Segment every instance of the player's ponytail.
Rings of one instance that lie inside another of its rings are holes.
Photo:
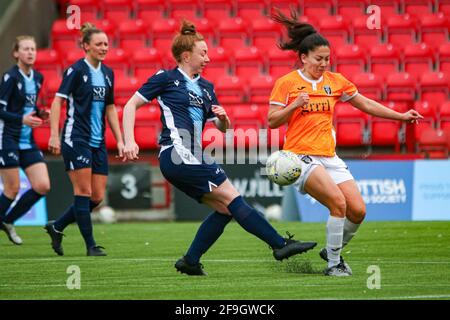
[[[283,50],[291,50],[297,52],[299,55],[304,54],[308,54],[308,52],[313,50],[317,47],[322,46],[330,46],[328,40],[318,33],[312,25],[307,23],[303,23],[298,21],[297,13],[293,10],[291,10],[291,17],[289,18],[279,10],[277,8],[275,13],[272,13],[271,17],[274,21],[283,25],[287,30],[290,41],[281,41],[278,46]]]
[[[187,51],[192,52],[196,42],[205,40],[201,34],[196,31],[196,27],[193,23],[186,20],[183,20],[179,33],[175,37],[172,43],[172,49],[171,47],[172,54],[175,59],[178,63],[183,59],[181,57],[182,53]]]
[[[101,33],[105,33],[103,31],[95,27],[96,26],[88,22],[85,22],[81,27],[81,31],[80,29],[81,35],[81,45],[83,48],[83,44],[89,44],[91,40],[93,34]]]

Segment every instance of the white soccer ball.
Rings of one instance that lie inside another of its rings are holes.
[[[266,165],[266,172],[268,176],[269,180],[281,186],[289,185],[295,183],[300,176],[302,171],[301,166],[301,161],[299,157],[294,153],[289,151],[281,150],[275,152],[271,154],[267,160]]]
[[[104,206],[100,208],[98,212],[99,214],[99,220],[103,223],[112,224],[110,223],[115,223],[117,220],[116,215],[114,209],[108,206]]]

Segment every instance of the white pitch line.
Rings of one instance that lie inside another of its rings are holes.
[[[69,261],[92,262],[98,263],[99,262],[131,262],[129,261],[140,262],[152,261],[161,262],[172,262],[180,257],[166,258],[106,258],[101,260],[97,259],[81,258],[79,257],[69,258],[63,257],[65,258],[2,258],[0,261],[0,265],[2,261],[37,262],[41,261],[44,262],[48,261],[53,262],[65,262]],[[385,264],[443,264],[445,265],[450,264],[450,261],[400,261],[378,260],[352,260],[350,264],[378,264],[376,263]],[[259,263],[274,262],[274,259],[204,259],[203,262],[220,263]]]

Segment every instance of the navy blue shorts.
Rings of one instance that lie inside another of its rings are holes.
[[[172,147],[163,151],[160,156],[160,168],[163,175],[170,183],[183,192],[200,203],[203,196],[211,191],[210,187],[212,182],[217,187],[227,180],[227,177],[224,170],[220,166],[215,163],[209,164],[186,164],[181,161],[181,159]]]
[[[86,144],[74,141],[73,142],[73,147],[69,146],[66,142],[62,142],[61,147],[61,152],[64,160],[65,166],[66,171],[75,170],[85,168],[92,168],[92,174],[108,175],[108,156],[105,145],[98,148],[94,148]]]
[[[4,150],[0,150],[0,169],[21,167],[19,168],[25,169],[30,166],[37,163],[45,162],[42,152],[36,148],[29,149],[23,150],[16,149]]]

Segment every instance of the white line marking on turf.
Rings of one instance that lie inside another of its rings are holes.
[[[57,262],[78,261],[87,262],[93,262],[97,263],[102,261],[107,262],[131,262],[129,261],[140,262],[152,261],[163,262],[172,262],[180,257],[166,258],[106,258],[101,260],[78,257],[70,257],[58,258],[3,258],[0,262],[3,261],[18,261],[23,262],[27,261],[34,262],[44,261]],[[366,264],[376,262],[376,263],[385,264],[450,264],[450,261],[400,261],[378,260],[369,260],[354,260],[350,262],[353,264]],[[255,263],[276,262],[272,259],[204,259],[203,262],[220,263]]]
[[[401,300],[410,299],[431,299],[446,298],[450,298],[450,294],[446,294],[444,295],[423,295],[409,296],[391,297],[387,297],[387,299],[403,299]]]

